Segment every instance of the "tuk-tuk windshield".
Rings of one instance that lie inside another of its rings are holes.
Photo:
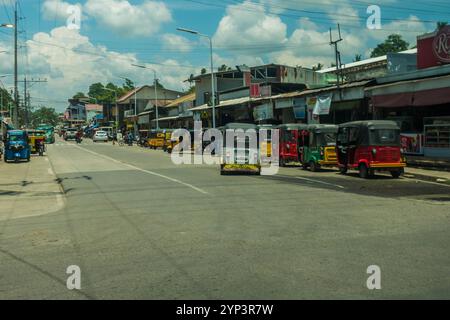
[[[399,130],[391,129],[372,129],[370,130],[369,131],[370,139],[370,143],[371,145],[390,146],[396,146],[400,145],[400,132]]]
[[[333,132],[323,132],[316,134],[316,142],[317,146],[335,146],[336,144],[337,133]]]
[[[16,135],[9,135],[8,137],[9,141],[14,142],[24,141],[24,135],[20,135],[14,134]]]

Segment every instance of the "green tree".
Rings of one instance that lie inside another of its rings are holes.
[[[448,25],[448,22],[440,21],[441,22],[437,22],[437,30],[439,30],[444,27]]]
[[[191,86],[186,93],[187,94],[195,93],[196,86],[195,88],[195,86]]]
[[[11,95],[9,91],[3,88],[0,88],[0,105],[1,103],[0,109],[3,110],[7,110],[9,105],[11,105],[13,104],[13,100]]]
[[[388,36],[388,38],[382,43],[378,44],[376,48],[372,51],[371,56],[371,58],[382,56],[387,54],[388,53],[394,53],[402,51],[407,50],[409,46],[409,43],[403,40],[401,35],[396,34],[392,34]]]
[[[356,54],[353,60],[353,62],[357,62],[362,60],[362,55],[360,54]]]
[[[36,110],[30,112],[30,118],[32,126],[35,127],[42,123],[49,124],[56,126],[59,122],[59,115],[54,108],[46,107],[41,107]]]
[[[207,69],[206,68],[202,68],[201,71],[201,75],[203,75],[207,73]]]
[[[73,99],[77,99],[84,98],[87,96],[82,92],[80,92],[76,93],[73,97]]]
[[[218,68],[219,73],[220,72],[233,70],[231,68],[224,64]]]
[[[135,89],[135,83],[129,79],[127,78],[126,77],[125,82],[122,87],[127,91],[127,92]]]
[[[312,67],[313,72],[314,71],[318,71],[323,69],[323,64],[319,63],[318,64]]]

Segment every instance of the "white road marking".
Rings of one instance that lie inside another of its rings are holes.
[[[331,186],[336,187],[341,189],[345,189],[345,187],[340,185],[329,183],[318,180],[312,179],[301,177],[296,177],[294,178],[298,179],[315,183]]]
[[[450,185],[445,183],[432,182],[432,181],[421,180],[417,178],[415,178],[403,176],[402,178],[404,178],[401,180],[412,180],[416,182],[417,183],[422,183],[436,185],[441,186],[450,187]]]
[[[84,151],[103,158],[107,160],[112,161],[119,164],[124,165],[132,169],[149,174],[155,176],[165,179],[170,181],[190,188],[194,190],[203,194],[209,194],[209,193],[193,185],[184,182],[177,179],[172,178],[155,172],[143,169],[127,163],[115,159],[105,155],[100,154],[96,152],[82,148],[78,146],[75,145],[73,146],[77,148]]]

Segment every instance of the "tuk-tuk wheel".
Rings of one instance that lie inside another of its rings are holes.
[[[286,165],[285,160],[282,158],[280,158],[279,165],[281,167],[285,167]]]
[[[400,177],[402,173],[400,170],[395,170],[397,171],[391,171],[391,174],[394,179],[396,179],[400,178]]]
[[[344,175],[348,172],[348,168],[346,167],[339,167],[339,172]]]
[[[318,171],[320,167],[315,163],[317,162],[311,161],[309,165],[311,173],[312,172],[316,172]]]
[[[360,164],[359,167],[359,174],[360,178],[367,179],[369,178],[369,171],[366,165],[364,164]]]

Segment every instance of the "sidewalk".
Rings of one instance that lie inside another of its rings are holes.
[[[422,180],[426,181],[439,183],[446,184],[450,185],[450,172],[448,171],[431,170],[419,168],[409,167],[405,168],[405,173],[404,177],[413,179]]]
[[[0,208],[0,221],[23,218],[47,214],[55,212],[63,208],[64,204],[64,196],[57,181],[47,157],[32,156],[30,163],[23,162],[17,163],[5,163],[2,158],[0,164],[0,199],[2,204]]]
[[[429,158],[420,156],[407,156],[407,160],[408,166],[418,168],[419,168],[442,171],[446,171],[450,172],[450,159]]]

